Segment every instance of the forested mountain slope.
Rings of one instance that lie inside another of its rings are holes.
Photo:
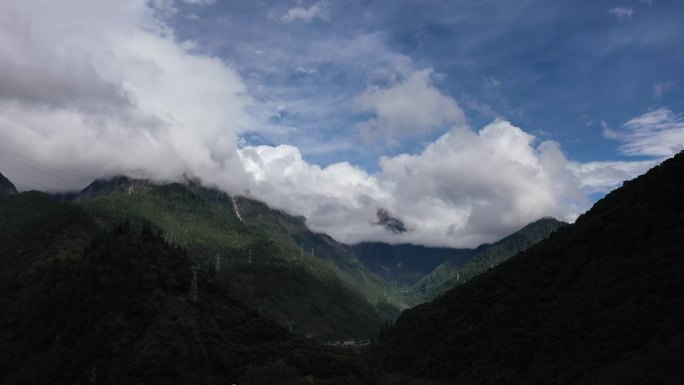
[[[211,274],[199,273],[198,278],[197,301],[190,295],[192,278],[191,263],[184,251],[169,245],[144,226],[141,234],[130,234],[127,225],[118,225],[113,233],[90,233],[91,242],[88,247],[68,253],[59,251],[60,240],[51,235],[53,227],[35,228],[24,227],[15,233],[28,243],[28,237],[35,236],[48,241],[45,247],[36,247],[26,261],[4,277],[0,289],[0,347],[0,381],[4,384],[67,384],[88,383],[111,384],[222,384],[229,383],[252,384],[274,383],[373,384],[378,382],[378,375],[349,352],[331,350],[300,337],[288,334],[286,330],[226,296],[226,290]],[[70,225],[77,226],[78,217],[72,214]],[[11,254],[3,247],[2,262]],[[88,224],[88,216],[81,216],[83,226]]]
[[[684,153],[680,153],[608,195],[571,225],[560,228],[547,239],[465,284],[455,288],[431,302],[404,312],[394,327],[387,331],[377,351],[384,366],[389,369],[431,378],[443,379],[456,384],[677,384],[684,382],[684,196]]]
[[[326,235],[312,233],[300,219],[270,208],[262,203],[244,198],[235,198],[215,190],[210,190],[193,183],[183,184],[152,185],[148,182],[114,178],[111,183],[96,181],[79,195],[79,203],[104,229],[129,219],[132,227],[138,229],[144,221],[150,222],[154,231],[160,231],[167,241],[185,247],[191,259],[206,270],[219,263],[219,278],[229,290],[229,296],[245,302],[282,325],[289,321],[297,322],[297,332],[324,339],[339,338],[367,338],[375,334],[379,325],[386,319],[393,319],[398,313],[395,307],[378,302],[384,291],[385,283],[380,277],[368,271],[336,242]],[[301,252],[301,242],[308,249],[306,253]],[[314,255],[309,252],[315,246]]]
[[[467,262],[463,264],[453,260],[448,260],[442,263],[413,286],[416,292],[425,292],[427,301],[432,299],[457,285],[465,283],[474,277],[498,265],[513,256],[546,238],[554,231],[567,224],[550,217],[546,217],[527,225],[520,230],[495,243],[483,245],[474,250],[474,254]]]

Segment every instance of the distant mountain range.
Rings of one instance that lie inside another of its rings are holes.
[[[387,370],[458,384],[684,384],[684,193],[684,153],[681,153],[607,195],[572,225],[564,226],[536,245],[428,303],[403,312],[394,326],[385,331],[377,349],[378,359]]]
[[[347,245],[346,248],[362,262],[366,268],[380,275],[389,281],[404,285],[410,285],[414,284],[424,277],[445,261],[452,261],[458,265],[464,264],[476,253],[476,249],[439,248],[408,244],[391,245],[386,243],[376,242],[365,242],[353,245]]]
[[[389,281],[398,284],[387,297],[394,298],[408,305],[413,306],[430,300],[455,286],[463,283],[495,266],[547,237],[558,228],[567,224],[553,218],[547,217],[534,222],[494,244],[483,244],[474,249],[439,248],[419,246],[407,244],[391,245],[384,243],[362,243],[346,247],[369,269],[379,274]]]

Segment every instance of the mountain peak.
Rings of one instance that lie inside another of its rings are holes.
[[[148,179],[134,179],[122,175],[118,175],[107,179],[98,179],[94,181],[85,188],[77,195],[76,200],[83,201],[88,200],[103,195],[107,195],[116,192],[127,192],[129,193],[145,191],[149,190],[153,185]]]
[[[17,189],[16,188],[9,179],[7,179],[1,172],[0,175],[0,196],[13,195],[18,193]]]

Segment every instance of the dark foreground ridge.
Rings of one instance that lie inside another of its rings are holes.
[[[384,367],[389,370],[461,384],[682,384],[684,380],[684,154],[680,154],[609,194],[573,224],[561,228],[547,239],[489,271],[454,289],[430,303],[406,311],[386,333],[377,350]]]

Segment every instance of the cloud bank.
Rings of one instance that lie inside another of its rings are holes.
[[[371,175],[362,169],[346,163],[337,163],[324,168],[307,163],[296,148],[289,146],[269,146],[247,147],[239,150],[247,171],[255,177],[250,192],[255,197],[306,216],[313,228],[329,232],[342,241],[351,243],[370,239],[391,242],[408,242],[433,245],[472,246],[495,240],[541,217],[550,215],[570,221],[587,206],[588,202],[557,143],[549,141],[535,145],[535,138],[507,122],[497,120],[476,132],[463,128],[456,128],[446,133],[420,153],[413,155],[404,154],[380,159],[380,172]],[[385,209],[403,223],[409,231],[396,232],[377,225],[377,208]]]
[[[470,127],[459,104],[434,85],[432,69],[414,70],[404,65],[399,75],[380,85],[369,86],[353,99],[363,116],[356,128],[363,134],[389,142],[422,137],[427,133],[443,133],[417,153],[382,157],[374,173],[344,161],[322,167],[307,161],[295,146],[239,146],[241,136],[263,122],[247,111],[258,106],[240,73],[220,59],[200,53],[197,42],[178,40],[172,28],[165,22],[177,4],[172,1],[111,1],[76,0],[68,2],[25,1],[0,3],[0,127],[0,168],[19,188],[58,191],[81,189],[93,179],[121,174],[170,181],[193,177],[234,194],[247,194],[297,215],[305,215],[314,230],[326,232],[346,243],[373,240],[447,246],[473,246],[498,239],[545,215],[571,220],[588,207],[587,193],[606,190],[643,171],[652,163],[614,162],[577,163],[567,160],[558,142],[541,141],[508,121],[497,119],[478,130]],[[611,133],[626,154],[663,157],[682,147],[682,118],[663,108],[629,121],[619,130]],[[292,10],[290,18],[306,20],[328,16],[315,6]],[[401,224],[402,231],[390,231],[385,223]],[[208,5],[212,1],[188,0],[188,3]],[[388,213],[384,224],[377,213]]]
[[[195,43],[177,41],[172,30],[161,19],[158,3],[139,1],[90,1],[50,2],[27,0],[19,2],[3,2],[0,6],[0,87],[0,139],[3,149],[0,162],[11,171],[12,178],[20,187],[62,190],[85,185],[92,178],[120,173],[171,180],[179,179],[187,172],[206,180],[221,181],[221,187],[233,189],[244,184],[241,164],[235,152],[237,136],[253,124],[245,110],[252,102],[238,73],[216,58],[194,53]],[[56,174],[61,169],[69,178]]]

